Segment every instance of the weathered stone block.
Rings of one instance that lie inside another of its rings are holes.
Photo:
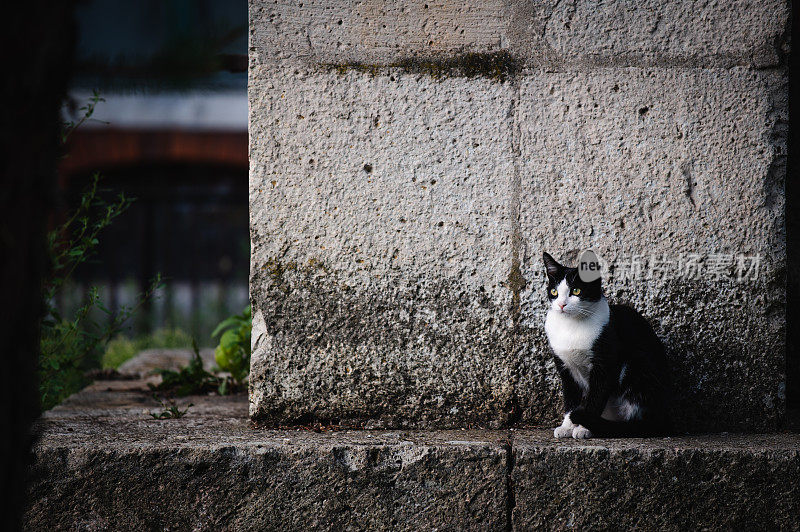
[[[788,53],[789,5],[781,0],[738,0],[715,4],[696,0],[665,1],[649,0],[628,3],[585,0],[570,2],[551,1],[544,2],[512,1],[508,32],[509,48],[528,59],[530,63],[558,69],[571,70],[601,66],[616,67],[638,66],[647,67],[730,67],[743,64],[758,67],[780,66]]]
[[[193,407],[180,419],[157,421],[146,412],[158,409],[141,381],[121,383],[107,382],[83,392],[46,415],[36,427],[40,435],[32,468],[25,521],[26,530],[390,530],[497,530],[505,528],[508,517],[507,490],[508,446],[502,433],[453,431],[429,433],[345,432],[315,433],[307,429],[266,431],[254,428],[248,423],[246,397],[192,397]]]
[[[763,67],[780,65],[788,52],[789,5],[781,0],[738,0],[715,4],[696,0],[665,1],[649,0],[626,4],[585,0],[574,2],[515,0],[492,0],[457,2],[404,0],[393,2],[371,0],[355,3],[345,0],[315,0],[301,2],[250,0],[250,34],[251,58],[262,64],[289,59],[300,59],[318,63],[339,63],[386,64],[414,57],[445,57],[453,54],[505,50],[533,64],[581,68],[599,65],[616,66],[721,66],[748,65]]]
[[[542,385],[539,379],[551,362],[541,327],[546,311],[542,296],[545,284],[540,250],[576,251],[591,248],[611,267],[604,274],[607,294],[612,300],[631,303],[651,320],[666,343],[674,371],[678,402],[675,411],[680,426],[689,429],[776,428],[783,411],[785,396],[785,259],[784,185],[787,123],[786,79],[781,73],[733,69],[652,69],[626,68],[574,73],[550,73],[538,71],[521,79],[517,118],[520,125],[520,229],[525,248],[521,269],[528,283],[526,321],[535,332],[531,354],[540,359],[521,371],[517,393],[533,421],[541,422],[536,404],[528,401]],[[758,278],[736,281],[737,256],[759,257]],[[703,269],[691,270],[687,265],[693,253],[703,258]],[[709,262],[717,259],[728,265],[713,274]],[[629,264],[639,260],[644,269],[636,276]],[[643,267],[657,262],[666,272]]]
[[[251,371],[253,417],[276,422],[309,418],[362,420],[377,419],[389,425],[442,423],[453,425],[496,419],[510,411],[514,358],[510,313],[512,294],[507,288],[508,263],[512,255],[508,198],[512,169],[509,85],[486,80],[443,79],[393,72],[369,77],[356,72],[304,71],[265,68],[250,88],[252,117],[270,117],[264,121],[254,119],[251,134],[252,291],[255,353]]]
[[[796,530],[800,525],[800,499],[796,480],[800,474],[800,456],[795,435],[718,435],[686,438],[590,442],[564,441],[554,444],[550,434],[530,431],[516,431],[513,444],[514,464],[510,481],[514,495],[513,530],[557,529],[640,530],[685,530],[690,529],[723,530]]]

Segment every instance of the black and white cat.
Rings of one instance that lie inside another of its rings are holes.
[[[663,345],[646,319],[629,306],[609,305],[602,291],[600,279],[584,283],[577,269],[561,265],[545,251],[543,255],[548,281],[547,291],[550,305],[545,324],[545,329],[563,385],[565,416],[562,424],[553,431],[556,438],[572,437],[578,439],[623,436],[648,436],[668,434],[671,429],[668,410],[670,385],[668,367]]]

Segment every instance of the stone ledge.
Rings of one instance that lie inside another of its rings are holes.
[[[147,414],[158,409],[142,381],[107,381],[96,383],[44,415],[35,427],[39,438],[35,448],[26,521],[26,529],[287,529],[502,530],[577,526],[598,528],[629,527],[675,529],[703,524],[704,528],[756,527],[798,529],[800,510],[800,434],[714,435],[644,440],[554,441],[549,429],[418,431],[363,431],[312,429],[259,430],[249,422],[246,396],[186,398],[178,404],[195,403],[183,419],[156,421]]]
[[[714,434],[662,439],[592,440],[585,442],[572,441],[555,443],[546,433],[522,431],[513,438],[514,465],[511,476],[515,503],[513,518],[515,528],[521,530],[559,527],[610,530],[798,530],[800,522],[800,434]]]
[[[465,529],[504,529],[508,506],[506,498],[507,433],[477,431],[403,432],[266,430],[254,429],[247,416],[247,396],[222,397],[210,396],[178,400],[179,405],[194,404],[182,419],[156,421],[147,414],[160,409],[140,381],[98,382],[44,415],[35,428],[40,435],[35,450],[26,529],[134,529],[359,530],[452,528]]]

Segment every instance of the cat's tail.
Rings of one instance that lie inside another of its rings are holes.
[[[625,421],[611,421],[585,411],[575,411],[569,415],[573,423],[584,426],[591,431],[594,437],[605,437],[609,438],[622,437],[648,437],[667,436],[672,434],[671,424],[668,420],[658,421],[651,419],[644,419]]]

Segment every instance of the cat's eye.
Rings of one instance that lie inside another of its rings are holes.
[[[572,291],[572,295],[579,296],[581,292],[581,289],[579,288],[573,288]]]
[[[550,294],[555,297],[558,295],[558,290],[554,288],[550,290]]]

